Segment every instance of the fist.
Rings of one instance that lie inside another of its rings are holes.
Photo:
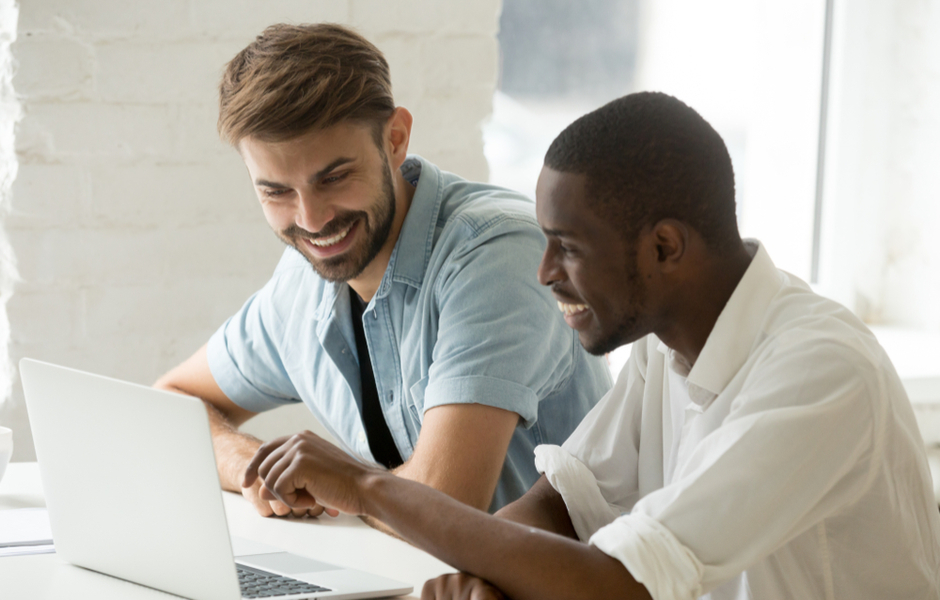
[[[443,575],[435,579],[426,582],[422,591],[421,600],[506,600],[505,595],[489,583],[481,579],[465,573]]]
[[[254,507],[261,516],[266,517],[276,516],[280,517],[293,516],[297,517],[308,516],[314,517],[320,515],[324,510],[322,506],[318,505],[306,508],[292,508],[276,499],[268,490],[264,489],[262,480],[258,479],[251,485],[241,489],[242,494]]]

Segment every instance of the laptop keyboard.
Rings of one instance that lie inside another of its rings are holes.
[[[244,598],[263,598],[306,594],[318,592],[329,592],[329,589],[295,579],[239,564],[236,564],[241,593]]]

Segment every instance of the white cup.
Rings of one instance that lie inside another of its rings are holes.
[[[0,480],[2,480],[3,475],[12,455],[13,449],[13,441],[12,430],[5,427],[0,427]]]

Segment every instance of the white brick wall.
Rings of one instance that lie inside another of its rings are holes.
[[[385,51],[391,65],[396,100],[416,116],[411,150],[471,179],[487,179],[479,124],[489,113],[496,80],[499,0],[388,2],[384,0],[131,0],[32,0],[21,3],[17,38],[11,49],[18,65],[13,83],[25,113],[15,132],[19,174],[12,187],[11,211],[4,218],[21,279],[8,303],[11,361],[26,355],[147,384],[192,353],[269,275],[283,248],[266,226],[238,156],[216,138],[216,86],[225,62],[270,23],[332,21],[352,24]],[[33,458],[19,383],[0,409],[0,422],[15,429],[16,461]]]

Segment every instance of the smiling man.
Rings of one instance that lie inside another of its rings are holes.
[[[537,444],[562,442],[611,385],[605,362],[584,352],[547,289],[540,287],[534,273],[545,244],[531,201],[511,191],[463,180],[408,152],[413,116],[393,102],[388,66],[380,51],[358,34],[337,25],[275,26],[269,28],[228,64],[220,88],[219,133],[241,154],[268,223],[288,247],[270,280],[189,359],[156,382],[158,387],[197,396],[207,402],[222,486],[241,491],[265,517],[293,512],[281,502],[259,498],[260,481],[241,489],[242,474],[261,442],[236,430],[238,426],[258,412],[297,402],[305,403],[346,452],[407,478],[426,484],[478,509],[497,508],[523,494],[539,478],[530,457]],[[294,514],[320,514],[321,507],[294,509]]]
[[[548,238],[538,277],[566,307],[566,320],[588,350],[597,354],[634,341],[632,354],[614,386],[562,446],[544,445],[535,450],[535,463],[544,475],[526,495],[492,516],[468,508],[431,489],[357,464],[312,435],[263,445],[249,466],[245,484],[264,479],[263,494],[301,508],[318,502],[329,509],[378,518],[408,540],[465,572],[428,582],[421,597],[426,600],[654,598],[658,600],[780,599],[926,600],[940,597],[940,524],[922,439],[900,380],[871,332],[849,310],[813,293],[806,284],[776,268],[761,244],[738,237],[731,161],[719,135],[691,108],[665,94],[645,93],[623,97],[575,121],[551,144],[537,188],[537,217]]]

